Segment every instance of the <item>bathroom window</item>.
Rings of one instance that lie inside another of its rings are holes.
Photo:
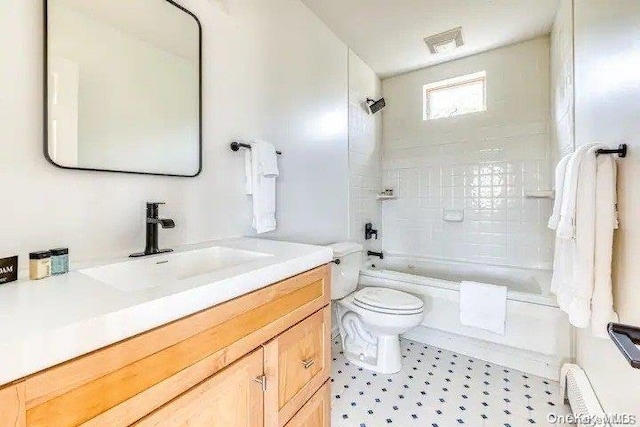
[[[467,114],[477,112],[486,111],[486,71],[476,73],[457,77],[428,84],[424,86],[424,120],[431,120]]]

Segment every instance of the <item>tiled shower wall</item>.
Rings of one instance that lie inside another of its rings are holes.
[[[382,183],[382,112],[371,116],[366,107],[366,98],[381,98],[382,89],[381,82],[375,73],[358,57],[350,51],[349,58],[349,160],[350,182],[349,190],[350,198],[350,240],[361,243],[365,246],[365,250],[380,250],[382,246],[381,213],[377,195],[381,191]],[[378,240],[364,241],[364,227],[367,222],[371,222],[380,231]]]
[[[384,248],[386,252],[441,259],[547,269],[551,268],[553,237],[546,225],[552,206],[552,200],[525,198],[527,192],[551,189],[550,152],[549,37],[544,37],[428,68],[383,81],[384,92],[388,105],[383,118],[384,165],[383,188],[393,188],[398,194],[397,200],[383,202],[382,215],[385,235]],[[482,71],[487,72],[487,112],[423,122],[423,85],[444,79]],[[463,222],[448,222],[443,219],[444,211],[450,209],[464,213]]]

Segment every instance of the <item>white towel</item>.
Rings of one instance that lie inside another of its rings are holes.
[[[573,297],[568,311],[570,323],[577,327],[584,328],[589,325],[591,314],[591,298],[593,294],[595,261],[596,193],[597,161],[597,150],[605,147],[600,144],[590,144],[583,153],[579,168],[577,184],[574,228],[575,242],[573,270]]]
[[[617,320],[617,316],[613,309],[611,274],[613,231],[617,227],[616,204],[616,161],[610,156],[597,156],[597,150],[605,147],[601,144],[594,143],[582,147],[575,152],[567,166],[561,214],[556,237],[552,291],[557,295],[560,308],[568,314],[570,323],[576,327],[587,328],[591,322],[593,335],[607,337],[606,326],[608,322]]]
[[[507,287],[475,282],[469,282],[463,281],[460,286],[460,322],[464,325],[484,329],[500,335],[505,335]]]
[[[279,174],[277,166],[276,150],[271,144],[261,141],[252,144],[251,155],[251,188],[253,195],[253,227],[258,234],[269,232],[275,230],[277,226],[276,215],[276,179]]]
[[[253,184],[254,180],[252,160],[252,150],[244,150],[245,160],[245,193],[248,195],[253,195]]]
[[[563,312],[568,312],[573,298],[573,271],[575,243],[573,240],[567,240],[556,236],[555,243],[552,280],[551,285],[551,292],[557,295],[557,301],[560,308]]]
[[[552,215],[549,219],[548,223],[548,227],[553,230],[557,229],[560,219],[563,197],[565,177],[566,175],[568,163],[572,156],[571,153],[562,158],[557,165],[555,175],[555,197]]]
[[[275,177],[279,176],[279,172],[277,160],[277,155],[275,147],[270,143],[263,141],[256,141],[252,146],[252,150],[257,156],[259,169],[259,173],[266,177]]]
[[[555,203],[560,205],[560,213],[556,230],[553,267],[553,274],[551,284],[551,291],[557,295],[558,304],[562,310],[568,313],[573,297],[574,273],[574,263],[575,243],[573,239],[575,235],[575,210],[577,194],[578,178],[581,163],[590,146],[583,146],[573,153],[567,161],[563,183],[562,190],[556,189],[557,193]],[[553,225],[550,217],[549,224]]]
[[[618,228],[618,224],[616,208],[617,202],[616,186],[617,176],[617,164],[613,157],[609,155],[598,156],[597,165],[595,237],[595,263],[593,295],[591,301],[591,325],[593,335],[602,338],[608,338],[607,328],[608,322],[619,322],[618,316],[613,308],[613,303],[611,269],[613,241],[613,230]]]
[[[588,150],[597,144],[588,144],[576,149],[568,163],[564,183],[562,199],[562,204],[560,218],[557,229],[557,236],[568,240],[575,238],[576,204],[577,197],[578,177],[580,170],[580,166]]]
[[[558,297],[559,304],[561,299],[567,300],[566,294],[560,294],[558,289],[562,287],[566,292],[566,284],[573,282],[571,266],[573,262],[573,246],[572,242],[556,237],[555,242],[553,266],[553,277],[551,283],[551,292],[555,293]],[[548,227],[553,230],[557,230],[560,220],[562,207],[565,196],[564,188],[567,183],[565,179],[568,171],[568,164],[572,157],[572,153],[561,159],[556,168],[555,179],[555,197],[552,216],[549,218]],[[572,301],[569,294],[567,305]]]

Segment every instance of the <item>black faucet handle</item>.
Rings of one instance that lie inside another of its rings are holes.
[[[147,206],[150,207],[157,207],[161,205],[165,205],[167,203],[165,202],[147,202]]]
[[[171,229],[175,228],[175,221],[171,219],[161,219],[160,218],[159,223],[163,229]]]

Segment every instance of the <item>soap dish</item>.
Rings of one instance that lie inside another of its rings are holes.
[[[381,193],[377,195],[377,199],[380,200],[392,200],[397,199],[397,197],[393,189],[387,189]]]
[[[554,199],[556,193],[552,190],[539,190],[537,191],[525,191],[524,195],[526,199]]]

